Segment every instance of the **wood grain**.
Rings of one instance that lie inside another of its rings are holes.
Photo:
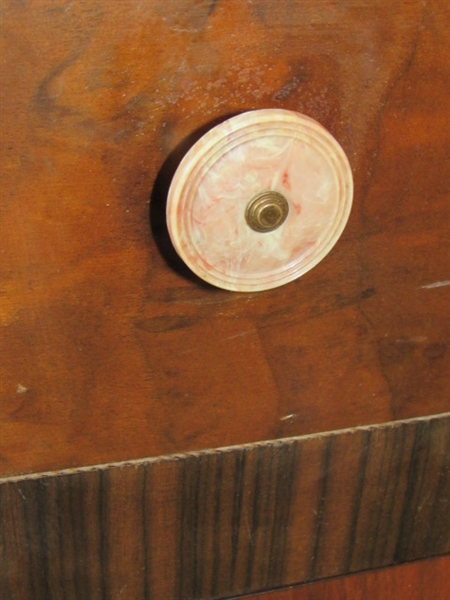
[[[280,0],[228,1],[40,0],[36,2],[2,1],[2,197],[1,474],[11,475],[117,461],[266,440],[439,413],[448,410],[449,387],[448,152],[448,2],[415,0],[359,2],[351,0]],[[164,228],[165,197],[171,173],[185,150],[200,133],[229,114],[260,107],[290,108],[313,116],[327,127],[347,151],[355,176],[355,205],[345,234],[328,258],[298,282],[261,294],[233,294],[203,286],[175,259]]]
[[[145,600],[205,600],[271,589],[450,552],[450,526],[447,509],[450,495],[450,415],[223,449],[79,470],[4,479],[0,488],[0,502],[2,533],[2,598],[28,600]]]
[[[373,571],[342,578],[337,578],[322,582],[300,586],[286,590],[253,596],[246,596],[246,600],[392,600],[447,600],[450,595],[450,580],[448,576],[450,565],[450,557],[446,556]]]

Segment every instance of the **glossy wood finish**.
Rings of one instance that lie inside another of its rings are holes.
[[[450,523],[447,515],[450,489],[450,415],[439,417],[251,445],[219,451],[207,451],[155,460],[4,480],[0,488],[2,535],[3,599],[40,600],[109,600],[116,597],[122,600],[192,600],[220,598],[413,560],[450,551]]]
[[[245,597],[245,600],[391,600],[447,600],[450,596],[450,579],[448,575],[450,568],[450,556],[442,557],[369,572],[343,578],[339,578],[266,594]]]
[[[448,182],[446,159],[448,144],[448,2],[415,0],[362,2],[325,0],[177,1],[41,0],[34,2],[2,1],[2,287],[2,473],[6,475],[108,462],[311,433],[448,411],[449,394]],[[304,278],[283,288],[260,294],[235,294],[203,286],[175,258],[164,226],[164,206],[168,184],[175,165],[193,140],[212,123],[245,109],[279,107],[302,111],[324,124],[344,147],[353,168],[356,187],[354,209],[343,237],[330,255]]]

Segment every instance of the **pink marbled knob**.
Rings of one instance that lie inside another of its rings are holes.
[[[279,109],[263,109],[240,114],[211,129],[188,152],[177,169],[170,188],[167,207],[168,228],[175,249],[191,270],[204,280],[223,289],[245,292],[271,289],[292,281],[313,268],[332,248],[342,233],[350,213],[353,191],[352,173],[345,153],[329,132],[313,119],[295,112]]]

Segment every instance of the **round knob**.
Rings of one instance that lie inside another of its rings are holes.
[[[222,123],[209,131],[191,148],[179,165],[170,187],[167,208],[168,229],[175,249],[188,266],[202,279],[218,287],[235,291],[260,291],[280,286],[297,278],[313,268],[332,248],[340,236],[348,219],[352,203],[353,183],[350,166],[343,150],[330,133],[313,119],[295,112],[279,109],[264,109],[241,114]]]

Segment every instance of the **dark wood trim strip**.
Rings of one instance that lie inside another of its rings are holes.
[[[450,443],[450,414],[231,448],[61,472],[12,478],[0,481],[0,500],[2,539],[1,598],[16,597],[25,600],[108,600],[112,598],[148,600],[225,598],[404,562],[450,552],[450,525],[445,507],[449,496]]]

